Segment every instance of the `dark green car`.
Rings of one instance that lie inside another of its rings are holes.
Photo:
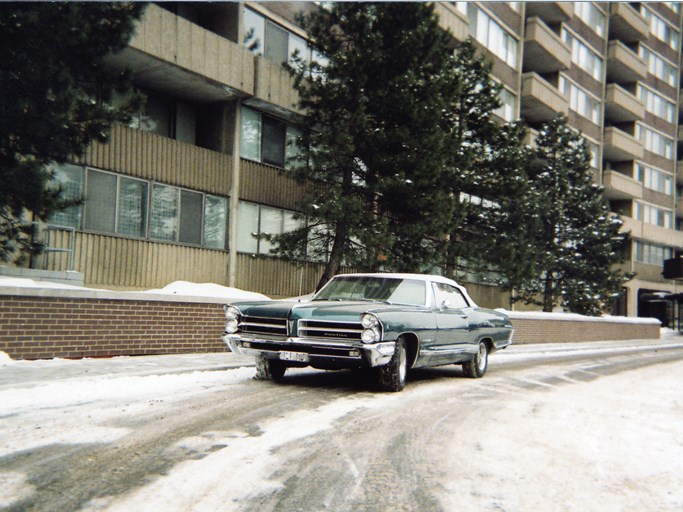
[[[310,366],[321,369],[349,369],[374,368],[383,390],[399,391],[404,388],[408,369],[461,363],[466,376],[480,378],[486,373],[489,353],[510,346],[513,331],[510,320],[504,313],[477,307],[464,288],[453,281],[439,276],[407,274],[382,274],[338,274],[308,302],[279,301],[238,302],[224,306],[227,323],[223,340],[234,353],[256,355],[257,378],[277,380],[283,377],[287,368]]]

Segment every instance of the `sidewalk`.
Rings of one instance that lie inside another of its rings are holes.
[[[140,356],[128,356],[109,358],[87,358],[75,360],[60,359],[44,360],[10,360],[0,359],[0,390],[18,387],[29,387],[33,384],[43,383],[47,380],[56,380],[99,376],[106,375],[115,376],[120,373],[130,376],[144,376],[189,373],[199,371],[219,371],[254,365],[254,358],[250,356],[242,356],[231,353],[226,348],[225,352]]]

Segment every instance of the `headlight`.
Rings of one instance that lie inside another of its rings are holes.
[[[380,337],[378,330],[371,328],[367,328],[362,331],[361,336],[361,341],[366,344],[375,342],[379,341]]]
[[[231,334],[237,333],[239,324],[237,319],[229,319],[227,323],[225,329],[226,333]]]
[[[366,329],[372,329],[376,328],[379,324],[379,320],[374,314],[368,313],[364,313],[361,317],[361,325]]]
[[[236,320],[238,319],[240,315],[240,311],[237,307],[233,306],[224,306],[224,310],[225,316],[227,320]]]

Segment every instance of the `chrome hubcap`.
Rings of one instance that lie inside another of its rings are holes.
[[[402,383],[405,380],[407,372],[407,357],[405,348],[402,348],[399,353],[399,377]]]
[[[487,351],[486,346],[482,343],[480,343],[479,348],[477,355],[477,365],[479,370],[482,371],[486,369],[487,363]]]

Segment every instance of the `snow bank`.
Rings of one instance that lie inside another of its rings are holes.
[[[548,320],[571,321],[598,322],[637,324],[660,324],[659,320],[655,318],[649,318],[631,317],[606,315],[599,317],[588,316],[572,313],[555,312],[551,313],[536,311],[510,311],[503,309],[496,309],[499,311],[506,314],[513,320]]]
[[[142,293],[205,297],[245,300],[270,300],[267,296],[259,293],[246,291],[235,288],[227,287],[213,283],[196,283],[184,281],[175,281],[160,289],[155,289],[147,290]]]
[[[80,290],[96,290],[94,289],[60,283],[45,281],[38,281],[27,278],[20,278],[0,276],[0,287],[28,288],[53,289]]]
[[[82,296],[82,294],[89,294],[96,298],[129,299],[129,300],[171,297],[185,297],[233,300],[271,300],[266,296],[262,294],[224,286],[213,283],[196,283],[184,281],[175,281],[162,288],[142,291],[116,291],[83,287],[45,281],[38,281],[26,278],[0,277],[0,289],[12,290],[14,295],[20,295],[24,293],[31,295],[37,294],[47,296],[57,293],[63,296],[72,293]]]

